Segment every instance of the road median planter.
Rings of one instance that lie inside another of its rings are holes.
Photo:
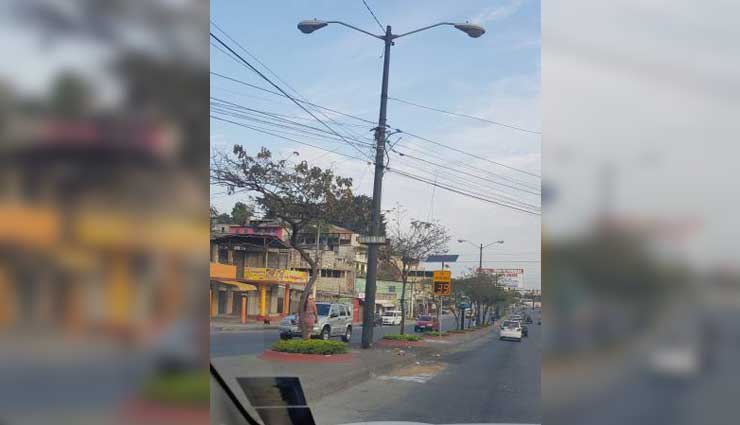
[[[348,353],[348,347],[345,343],[334,341],[316,340],[312,339],[310,340],[284,340],[278,341],[273,345],[271,349],[265,351],[259,357],[264,360],[294,362],[344,362],[352,360],[352,354]]]
[[[385,335],[381,340],[376,343],[377,346],[384,347],[405,348],[425,346],[426,345],[420,336],[414,335],[409,335],[392,334],[388,335]]]
[[[121,415],[127,423],[157,423],[200,424],[208,420],[210,395],[208,373],[195,372],[157,376],[146,383],[142,392],[135,398],[123,404],[121,411]]]
[[[450,333],[449,332],[445,332],[443,331],[440,336],[440,333],[436,331],[432,331],[434,332],[429,332],[424,335],[424,339],[433,338],[446,337],[450,336]]]

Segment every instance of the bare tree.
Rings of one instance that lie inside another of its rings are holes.
[[[279,160],[273,159],[271,152],[264,147],[254,156],[249,156],[242,146],[235,145],[233,155],[219,154],[212,160],[211,171],[211,183],[228,188],[227,193],[248,192],[260,210],[267,211],[286,226],[289,238],[286,242],[311,267],[311,274],[299,302],[299,323],[304,339],[309,339],[311,330],[305,321],[308,298],[319,275],[319,262],[318,253],[311,255],[314,250],[300,243],[299,236],[308,229],[319,225],[324,217],[331,216],[337,207],[352,198],[352,179],[333,175],[333,171],[309,166],[306,161],[294,162],[285,159]]]
[[[412,219],[407,224],[404,219],[404,211],[401,207],[397,206],[390,224],[389,234],[390,244],[384,251],[384,261],[397,269],[400,275],[402,283],[401,302],[401,326],[400,333],[404,334],[405,330],[406,308],[406,291],[409,269],[421,262],[429,255],[447,252],[447,245],[450,239],[447,229],[438,222],[431,222]]]

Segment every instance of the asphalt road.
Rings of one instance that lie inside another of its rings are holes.
[[[271,329],[265,330],[252,330],[240,332],[216,332],[211,334],[210,339],[210,354],[212,358],[249,354],[258,354],[270,347],[273,343],[279,339],[279,330]],[[381,339],[383,335],[391,334],[399,332],[399,326],[385,326],[374,328],[373,337],[374,342]],[[362,328],[358,325],[354,328],[350,345],[354,347],[360,347],[362,335]],[[442,317],[443,330],[449,330],[455,325],[454,316]],[[407,333],[414,333],[414,321],[408,321],[405,328]]]
[[[425,371],[421,364],[419,374],[409,377],[398,371],[396,376],[380,376],[333,395],[324,398],[311,407],[318,424],[332,425],[366,421],[409,421],[435,424],[464,423],[524,423],[537,424],[542,422],[540,402],[540,363],[542,327],[530,324],[530,337],[524,339],[522,343],[498,340],[495,331],[485,338],[479,346],[442,357]]]
[[[716,335],[713,341],[705,342],[706,358],[694,375],[678,377],[660,375],[646,367],[636,367],[623,373],[619,380],[566,406],[554,406],[546,412],[548,422],[555,425],[616,424],[631,424],[635,425],[660,424],[682,425],[697,424],[722,424],[737,423],[737,392],[731,389],[737,388],[737,378],[740,374],[740,365],[737,361],[740,356],[740,328],[736,325],[740,319],[740,310],[724,311],[714,308],[710,316]]]

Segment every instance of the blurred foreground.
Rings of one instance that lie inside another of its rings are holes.
[[[543,222],[543,279],[546,352],[541,373],[546,424],[738,424],[733,400],[738,392],[740,371],[740,273],[736,244],[739,234],[734,212],[740,204],[736,190],[738,111],[737,44],[727,42],[740,34],[733,17],[740,11],[734,2],[573,1],[543,4],[543,58],[546,212]]]
[[[205,370],[208,354],[205,292],[198,288],[207,275],[208,232],[207,197],[208,128],[206,122],[208,82],[205,28],[208,15],[207,2],[136,1],[72,1],[19,1],[3,3],[1,49],[5,58],[0,66],[0,324],[0,420],[3,424],[44,423],[170,423],[172,418],[187,416],[190,423],[207,421],[208,386]]]

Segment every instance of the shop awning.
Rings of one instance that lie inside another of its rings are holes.
[[[257,287],[253,285],[241,282],[234,280],[219,279],[218,282],[228,285],[235,286],[241,291],[256,291]]]

